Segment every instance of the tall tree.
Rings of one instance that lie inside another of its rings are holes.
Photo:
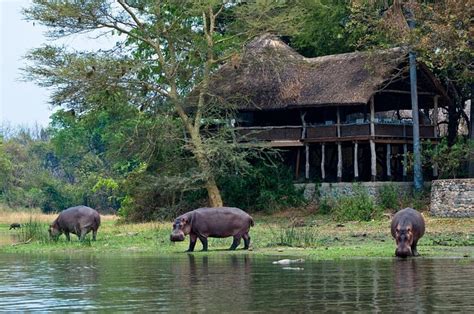
[[[51,102],[56,105],[64,105],[75,110],[80,114],[90,109],[90,98],[99,92],[105,91],[111,94],[125,92],[130,102],[135,103],[140,110],[168,115],[177,114],[187,134],[183,145],[189,149],[199,168],[201,181],[206,189],[211,206],[221,206],[223,202],[216,181],[216,158],[223,155],[235,160],[241,151],[231,143],[220,141],[218,147],[206,127],[218,111],[222,113],[222,103],[218,108],[209,96],[209,83],[214,70],[222,63],[234,56],[248,39],[260,32],[276,30],[288,34],[292,31],[295,19],[304,10],[299,6],[289,5],[285,2],[259,1],[252,3],[236,1],[202,0],[197,1],[177,0],[118,0],[60,1],[34,0],[32,6],[23,11],[27,19],[38,21],[49,28],[48,35],[55,39],[73,34],[92,33],[98,36],[108,33],[118,35],[121,40],[113,50],[88,53],[69,52],[64,48],[48,46],[33,51],[28,58],[36,64],[27,69],[30,78],[42,85],[56,88]],[[197,97],[188,97],[190,90]]]
[[[416,50],[420,60],[427,64],[445,86],[452,100],[444,105],[448,115],[448,139],[450,144],[454,144],[461,120],[469,121],[469,117],[465,112],[465,103],[471,96],[470,84],[474,82],[473,67],[474,53],[472,40],[473,26],[471,22],[472,14],[472,0],[450,0],[432,1],[396,0],[392,1],[374,0],[351,0],[351,22],[347,24],[350,31],[358,36],[358,48],[397,46],[411,46]],[[408,31],[406,22],[403,14],[408,9],[412,10],[417,25],[414,31]],[[391,7],[387,9],[389,3]]]

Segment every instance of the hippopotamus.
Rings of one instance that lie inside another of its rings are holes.
[[[21,225],[18,223],[13,223],[11,224],[10,225],[9,230],[14,229],[21,228]]]
[[[395,238],[397,246],[395,253],[396,256],[404,258],[408,256],[418,256],[417,245],[418,240],[424,235],[425,229],[425,223],[421,214],[413,208],[406,208],[397,212],[394,216],[391,223],[391,235]]]
[[[198,237],[203,245],[203,251],[207,251],[208,247],[207,237],[221,238],[233,236],[234,238],[230,250],[234,250],[239,246],[242,237],[244,240],[244,249],[248,249],[250,244],[249,228],[254,225],[253,218],[241,209],[229,207],[216,207],[214,208],[199,208],[184,214],[176,218],[173,224],[173,229],[169,239],[172,241],[184,241],[186,235],[190,234],[190,242],[188,252],[193,252]]]
[[[97,231],[100,225],[100,214],[95,210],[86,206],[81,205],[79,206],[71,207],[63,210],[50,226],[48,231],[52,239],[57,239],[63,232],[69,242],[70,240],[70,233],[76,234],[81,241],[83,241],[87,233],[91,231],[93,232],[92,238],[95,242]]]

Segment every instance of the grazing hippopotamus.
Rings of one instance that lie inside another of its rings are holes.
[[[11,224],[10,225],[9,230],[14,229],[21,228],[21,225],[18,223],[13,223]]]
[[[86,234],[92,230],[93,234],[93,241],[96,240],[97,231],[100,225],[100,216],[97,211],[89,207],[80,205],[63,210],[50,226],[48,231],[52,239],[57,239],[63,232],[69,242],[70,240],[70,233],[76,234],[81,241],[85,238]]]
[[[395,238],[397,246],[395,253],[396,256],[404,258],[408,256],[417,256],[419,255],[416,248],[418,240],[424,235],[425,229],[425,223],[421,214],[417,211],[411,208],[406,208],[397,212],[394,216],[391,223],[391,235]]]
[[[215,208],[199,208],[184,214],[176,218],[173,224],[173,230],[170,236],[170,241],[184,241],[186,235],[190,234],[190,242],[188,252],[193,252],[198,237],[203,245],[203,251],[207,251],[208,247],[207,237],[212,237],[221,238],[233,236],[235,238],[229,250],[234,250],[239,246],[242,237],[244,240],[244,249],[248,249],[250,244],[250,237],[248,233],[250,228],[254,223],[252,217],[242,210],[238,208],[224,207],[219,207]]]

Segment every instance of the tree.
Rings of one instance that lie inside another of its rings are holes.
[[[189,150],[199,169],[199,177],[206,189],[211,206],[222,206],[222,199],[216,181],[217,167],[216,156],[233,156],[224,162],[242,161],[242,150],[229,141],[216,139],[207,129],[204,121],[219,121],[211,118],[226,116],[225,107],[210,100],[209,83],[215,69],[238,52],[244,42],[259,32],[275,30],[289,34],[293,28],[295,17],[305,10],[299,6],[289,5],[282,1],[258,1],[254,3],[235,1],[202,0],[198,1],[176,0],[128,0],[53,1],[34,0],[32,6],[23,11],[27,19],[37,21],[48,27],[50,38],[59,38],[73,34],[94,33],[98,36],[108,33],[118,35],[121,41],[110,51],[84,53],[78,52],[69,52],[64,48],[49,46],[34,50],[27,58],[35,64],[26,69],[31,80],[35,80],[41,85],[55,88],[52,99],[53,105],[63,105],[82,114],[87,113],[91,105],[101,105],[90,101],[98,92],[111,94],[125,93],[128,101],[135,104],[141,111],[164,115],[178,115],[186,134],[182,144]],[[197,97],[188,97],[191,90]]]
[[[468,124],[469,118],[465,112],[465,102],[472,97],[470,86],[474,81],[472,60],[474,60],[474,52],[471,38],[473,27],[470,20],[472,15],[472,1],[468,0],[419,1],[407,0],[383,1],[379,0],[352,0],[351,5],[351,21],[348,25],[350,31],[358,37],[358,47],[366,48],[373,47],[410,46],[416,50],[419,59],[425,63],[437,76],[445,87],[451,99],[444,106],[448,114],[448,141],[450,145],[455,143],[460,123],[463,119]],[[409,8],[415,15],[416,27],[414,31],[408,31],[405,20],[404,13]],[[389,9],[388,4],[392,5]]]

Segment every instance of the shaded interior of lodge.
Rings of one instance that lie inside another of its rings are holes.
[[[303,57],[275,36],[266,34],[249,43],[241,57],[225,64],[218,70],[210,83],[210,93],[221,101],[231,104],[236,108],[235,130],[240,141],[263,144],[281,149],[286,163],[292,167],[296,180],[317,180],[331,182],[342,181],[409,180],[412,174],[407,171],[407,159],[413,145],[413,130],[409,71],[407,51],[401,48],[380,51],[358,52],[312,58]],[[438,119],[440,110],[449,100],[443,87],[424,64],[418,62],[417,69],[420,139],[437,144],[439,136]],[[436,165],[424,170],[424,176],[429,179],[437,175]]]

